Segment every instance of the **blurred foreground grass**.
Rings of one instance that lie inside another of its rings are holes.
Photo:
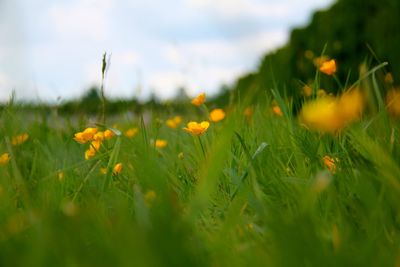
[[[333,133],[323,133],[306,129],[291,112],[293,103],[279,95],[276,88],[272,88],[274,99],[267,97],[273,107],[243,102],[225,108],[226,118],[211,124],[204,132],[194,136],[182,130],[187,122],[208,120],[208,107],[200,102],[198,107],[188,104],[186,114],[173,114],[167,109],[162,113],[147,112],[145,119],[120,116],[100,125],[84,117],[71,118],[48,114],[28,114],[20,112],[18,105],[11,104],[2,111],[0,121],[0,154],[9,153],[1,160],[0,173],[0,266],[400,266],[400,164],[399,122],[387,113],[380,84],[375,78],[375,72],[370,72],[360,83],[369,100],[362,119]],[[99,149],[85,160],[85,150],[90,150],[90,143],[80,144],[73,139],[74,134],[90,126],[98,131],[113,130],[113,137],[102,141]],[[218,121],[222,116],[220,111],[213,114]],[[312,89],[315,98],[319,84]],[[113,168],[120,162],[123,170]]]

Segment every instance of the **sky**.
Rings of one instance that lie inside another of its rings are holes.
[[[286,43],[291,27],[305,26],[314,10],[329,7],[334,0],[33,0],[0,0],[0,101],[7,101],[14,90],[17,98],[30,101],[55,102],[79,97],[91,86],[101,84],[101,63],[103,52],[110,54],[110,64],[105,84],[106,96],[113,98],[135,97],[141,100],[146,100],[153,94],[159,99],[164,100],[176,96],[178,89],[183,87],[190,97],[204,91],[211,96],[217,94],[222,85],[231,85],[241,75],[257,68],[262,55]]]

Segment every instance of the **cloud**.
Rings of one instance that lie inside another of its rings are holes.
[[[287,5],[275,2],[260,2],[256,1],[236,0],[185,0],[189,5],[195,8],[211,11],[218,15],[226,18],[249,17],[257,17],[257,18],[265,16],[274,17],[282,17],[287,16],[290,10]]]
[[[163,59],[168,62],[173,66],[187,72],[194,68],[206,68],[215,66],[222,67],[228,67],[233,65],[240,66],[247,69],[256,64],[256,60],[264,53],[280,46],[286,42],[287,38],[287,32],[283,31],[273,31],[271,32],[261,32],[239,38],[234,41],[221,38],[186,42],[176,45],[163,44],[162,48],[163,54]]]
[[[323,8],[332,3],[332,0],[282,0],[278,1],[272,0],[223,0],[184,0],[187,5],[192,8],[195,9],[212,14],[219,19],[226,20],[236,20],[245,18],[258,21],[268,19],[269,21],[274,20],[280,20],[288,22],[296,21],[300,18],[304,17],[304,14],[315,8]]]
[[[178,71],[164,71],[155,74],[149,77],[148,87],[153,90],[159,98],[164,99],[173,98],[176,94],[176,89],[187,86],[187,78],[183,74]]]
[[[114,53],[112,53],[111,57],[112,63],[113,65],[126,66],[131,66],[136,65],[140,63],[140,55],[136,51],[130,50],[127,50],[123,51],[118,51]]]
[[[65,5],[55,4],[48,11],[48,15],[55,35],[65,39],[74,38],[93,39],[97,41],[102,41],[106,39],[109,33],[110,27],[109,17],[108,15],[113,4],[112,0],[83,0],[71,2]]]

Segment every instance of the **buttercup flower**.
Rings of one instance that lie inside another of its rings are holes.
[[[196,106],[201,106],[205,101],[206,96],[205,93],[202,93],[200,94],[195,98],[191,101],[192,104]]]
[[[303,124],[310,128],[323,132],[328,132],[333,133],[343,128],[353,121],[360,119],[365,106],[365,99],[362,92],[358,87],[345,92],[339,97],[335,98],[331,96],[322,96],[313,101],[306,103],[303,107],[300,113],[300,119]]]
[[[304,105],[300,113],[300,121],[309,128],[324,132],[328,132],[333,133],[340,129],[344,127],[344,123],[339,114],[339,107],[336,98],[329,96],[325,96],[309,102]]]
[[[278,105],[274,105],[272,109],[273,113],[278,116],[283,116],[283,114],[279,106]]]
[[[104,139],[108,140],[112,138],[114,136],[114,132],[108,129],[104,131]]]
[[[394,81],[393,76],[390,72],[386,74],[384,78],[384,81],[389,84],[392,84]]]
[[[23,144],[29,137],[30,136],[26,133],[25,133],[12,137],[11,143],[15,146]]]
[[[252,118],[254,112],[254,108],[251,106],[247,106],[249,107],[246,107],[243,113],[247,120],[251,119],[251,116]]]
[[[192,121],[188,123],[186,128],[184,128],[184,130],[193,135],[197,136],[202,134],[208,129],[210,124],[208,121],[204,121],[200,123],[199,123]]]
[[[83,144],[89,142],[87,141],[91,141],[96,133],[97,133],[98,129],[96,128],[86,128],[83,132],[79,132],[75,134],[74,139],[76,141],[79,143]]]
[[[138,132],[138,128],[132,128],[128,129],[127,131],[125,131],[124,135],[129,138],[133,138]]]
[[[333,173],[337,172],[336,171],[336,165],[337,159],[334,159],[326,155],[323,158],[323,162],[327,169]]]
[[[313,59],[313,62],[315,66],[319,68],[323,63],[329,61],[329,57],[327,56],[319,56],[321,57],[317,57]]]
[[[103,167],[100,168],[100,173],[104,175],[107,174],[107,168]]]
[[[121,173],[122,169],[122,163],[117,163],[114,167],[113,171],[113,175],[117,175]]]
[[[93,157],[95,156],[96,152],[96,150],[91,146],[90,148],[85,151],[85,159],[88,160]]]
[[[101,142],[99,141],[92,141],[91,144],[91,148],[95,149],[96,152],[99,151],[101,144]]]
[[[98,132],[93,136],[93,140],[95,141],[99,141],[100,142],[104,140],[104,132],[98,131],[100,132]]]
[[[165,148],[167,146],[167,142],[166,140],[158,139],[155,141],[155,147],[158,148]]]
[[[10,160],[10,155],[7,153],[3,153],[0,157],[0,165],[3,165],[1,166],[7,165]]]
[[[339,98],[338,103],[340,115],[345,123],[352,122],[352,121],[360,119],[361,116],[364,109],[365,104],[365,100],[363,95],[360,89],[358,88],[354,88],[356,89],[349,90],[342,94],[343,95]]]
[[[176,116],[172,118],[171,118],[167,120],[166,119],[166,124],[169,128],[174,129],[176,129],[182,121],[182,118],[180,116]]]
[[[63,171],[59,170],[58,173],[58,178],[59,182],[63,182],[65,177],[65,173]]]
[[[386,106],[388,111],[392,116],[396,117],[400,117],[400,90],[398,89],[393,89],[389,91],[386,96]]]
[[[322,64],[319,69],[322,73],[329,75],[332,75],[337,72],[336,71],[337,69],[335,60],[331,59],[333,60],[326,61],[323,63]]]
[[[211,111],[209,116],[210,120],[210,121],[214,122],[218,122],[224,119],[225,117],[225,112],[221,109],[215,109]]]

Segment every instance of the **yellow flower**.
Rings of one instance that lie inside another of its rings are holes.
[[[128,129],[127,131],[125,131],[124,135],[129,138],[133,138],[138,132],[138,128],[132,128]]]
[[[155,141],[155,147],[158,148],[165,148],[167,146],[167,142],[166,140],[158,139]]]
[[[0,157],[0,165],[7,165],[10,160],[10,155],[7,153],[3,153]]]
[[[202,134],[208,129],[210,124],[208,121],[204,121],[200,123],[199,123],[192,121],[188,123],[186,128],[184,128],[184,130],[193,135],[197,136]]]
[[[114,136],[114,132],[108,129],[104,131],[104,139],[108,140],[112,138]]]
[[[384,81],[389,84],[392,84],[394,81],[393,76],[390,72],[386,74],[384,78]]]
[[[65,177],[65,173],[64,172],[60,170],[59,172],[58,170],[58,178],[59,182],[63,182]]]
[[[92,146],[87,150],[85,152],[85,159],[88,160],[93,157],[95,156],[96,152],[96,151]]]
[[[86,128],[83,132],[79,132],[75,134],[74,139],[76,141],[82,144],[87,143],[87,142],[92,140],[94,136],[97,132],[98,131],[97,128]]]
[[[330,96],[323,96],[307,103],[303,107],[300,114],[300,120],[308,127],[323,132],[328,132],[333,133],[343,128],[350,123],[360,118],[364,109],[365,101],[363,94],[359,88],[355,88],[347,91],[337,98]]]
[[[29,137],[30,136],[26,133],[25,133],[12,137],[11,143],[15,146],[23,144]]]
[[[333,60],[326,61],[323,63],[322,64],[319,69],[322,73],[329,75],[332,75],[337,72],[336,71],[337,69],[335,60],[331,59]]]
[[[118,163],[114,166],[113,171],[113,175],[117,175],[121,173],[122,169],[122,163]]]
[[[225,117],[225,112],[221,109],[215,109],[211,111],[209,116],[210,120],[210,121],[214,122],[218,122],[224,119]]]
[[[181,152],[178,154],[178,158],[182,160],[183,158],[184,160],[184,154],[185,153]]]
[[[104,175],[107,174],[107,168],[102,167],[101,169],[100,167],[100,173]]]
[[[347,123],[360,119],[361,116],[364,109],[365,103],[364,97],[360,89],[358,88],[354,88],[356,89],[349,90],[344,93],[343,94],[339,99],[338,102],[339,107],[340,115],[345,123]]]
[[[283,114],[279,106],[278,105],[274,105],[272,109],[273,113],[278,116],[283,116]]]
[[[392,116],[396,117],[400,117],[400,90],[398,89],[393,89],[389,91],[386,96],[386,106],[388,111]]]
[[[91,148],[93,148],[96,152],[99,151],[101,145],[101,141],[92,141],[91,144]]]
[[[340,129],[345,125],[339,116],[339,109],[337,101],[334,97],[326,96],[309,102],[304,105],[300,113],[300,119],[303,124],[312,129],[324,132],[328,132],[333,133]]]
[[[246,107],[243,113],[246,118],[246,119],[250,120],[253,115],[254,112],[254,108],[251,106],[247,106],[249,107]]]
[[[202,93],[200,94],[195,98],[191,101],[192,104],[196,106],[201,106],[205,101],[206,96],[205,93]]]
[[[321,57],[317,57],[313,59],[313,62],[316,67],[321,67],[323,63],[329,61],[329,57],[327,56],[319,56]]]
[[[93,140],[95,141],[99,141],[100,142],[104,140],[104,132],[98,131],[100,132],[98,132],[93,136]]]
[[[171,118],[167,120],[166,119],[166,124],[169,128],[174,129],[176,129],[182,121],[182,118],[180,116],[176,116],[172,118]]]
[[[82,132],[77,132],[79,133],[75,133],[74,137],[75,138],[73,139],[79,143],[83,144],[87,142],[88,140],[85,139],[84,136]]]
[[[323,162],[326,168],[333,173],[337,172],[336,171],[336,163],[338,160],[339,159],[334,159],[326,155],[323,158]]]

